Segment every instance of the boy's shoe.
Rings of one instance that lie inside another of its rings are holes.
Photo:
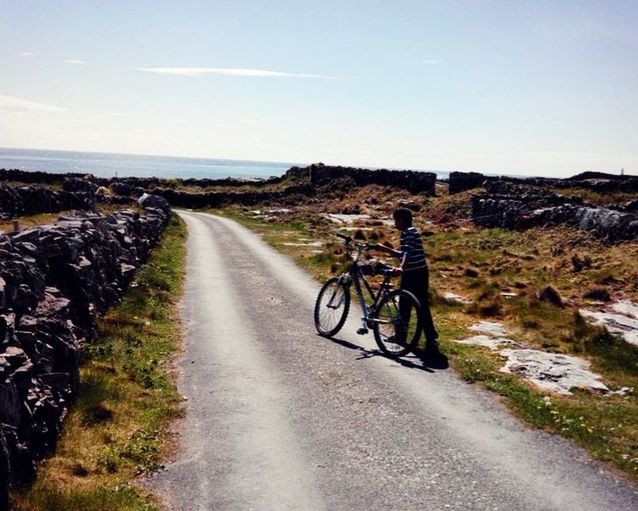
[[[390,336],[386,338],[384,342],[397,344],[403,346],[406,344],[405,340],[400,337],[398,338],[395,336]]]
[[[449,366],[448,358],[444,354],[439,351],[438,347],[439,346],[435,344],[434,346],[428,344],[425,349],[422,353],[422,359],[427,367],[430,367],[436,369],[447,369]]]

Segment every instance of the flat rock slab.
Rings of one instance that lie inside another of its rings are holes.
[[[612,310],[617,312],[594,311],[583,309],[579,310],[579,313],[596,325],[605,326],[610,333],[620,336],[628,343],[638,346],[638,315],[638,306],[630,302],[619,302],[612,305]]]
[[[508,359],[500,372],[519,374],[536,385],[543,389],[565,395],[572,395],[571,388],[579,388],[607,394],[611,391],[601,380],[600,376],[590,371],[588,362],[580,358],[561,354],[550,353],[531,349],[503,349],[499,353]]]
[[[505,337],[508,335],[503,324],[494,322],[484,321],[480,321],[474,324],[469,327],[470,330],[494,337]]]
[[[590,391],[608,394],[613,392],[601,381],[601,376],[590,371],[588,362],[577,357],[566,355],[546,352],[539,350],[521,348],[518,342],[506,337],[507,331],[501,323],[481,321],[468,328],[481,334],[464,339],[455,341],[456,343],[486,347],[494,351],[500,350],[499,354],[507,359],[505,365],[501,368],[501,372],[517,374],[545,390],[565,395],[572,395],[571,388],[577,388],[586,389]],[[510,348],[500,349],[502,344],[510,345]],[[624,393],[631,389],[622,389],[617,393]]]
[[[634,319],[638,319],[638,305],[630,301],[620,301],[612,304],[611,308],[616,312],[620,314],[634,318]]]
[[[370,220],[372,216],[365,214],[327,214],[326,217],[332,221],[339,224],[350,224],[356,221],[363,220]]]
[[[460,344],[473,345],[487,347],[495,351],[500,346],[504,344],[511,345],[517,345],[518,343],[514,340],[502,337],[497,338],[485,335],[477,335],[472,337],[460,340],[456,340],[455,342]]]
[[[446,301],[459,304],[463,304],[464,305],[472,303],[472,301],[462,296],[452,292],[444,292],[443,297]]]

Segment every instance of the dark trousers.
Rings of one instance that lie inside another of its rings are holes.
[[[436,339],[438,338],[438,332],[436,331],[430,309],[428,290],[429,286],[429,272],[427,267],[418,270],[405,271],[402,275],[400,286],[403,289],[412,293],[417,299],[421,306],[421,322],[426,340],[426,347],[432,349],[437,347]]]

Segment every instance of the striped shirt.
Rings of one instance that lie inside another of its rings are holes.
[[[404,271],[409,271],[424,268],[426,267],[425,255],[420,234],[415,227],[408,227],[402,231],[400,241],[400,250],[402,253],[402,257],[407,256],[406,262],[404,266]]]

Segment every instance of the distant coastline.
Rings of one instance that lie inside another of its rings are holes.
[[[13,148],[0,148],[0,168],[57,173],[75,172],[92,174],[98,177],[141,177],[215,179],[231,177],[242,178],[265,178],[282,175],[291,167],[296,166],[305,167],[311,162],[277,162],[242,160],[185,157],[129,154]],[[419,169],[404,169],[436,173],[438,179],[448,179],[449,171]],[[381,167],[366,167],[375,170]]]
[[[300,163],[198,158],[110,153],[7,148],[0,148],[0,168],[57,173],[77,172],[91,174],[100,177],[148,177],[171,178],[222,178],[227,177],[250,178],[264,178],[283,175],[291,166],[306,164]]]
[[[71,151],[0,147],[0,169],[17,169],[27,171],[38,171],[52,173],[85,173],[105,178],[120,177],[206,179],[238,178],[259,179],[282,176],[292,166],[306,167],[311,162],[278,162],[188,157]],[[538,177],[537,175],[486,171],[475,169],[457,169],[463,172],[476,170],[487,176],[501,176],[521,178]],[[451,170],[387,168],[391,170],[414,170],[418,172],[434,172],[439,180],[449,179]],[[377,170],[383,167],[365,167],[371,170]]]

